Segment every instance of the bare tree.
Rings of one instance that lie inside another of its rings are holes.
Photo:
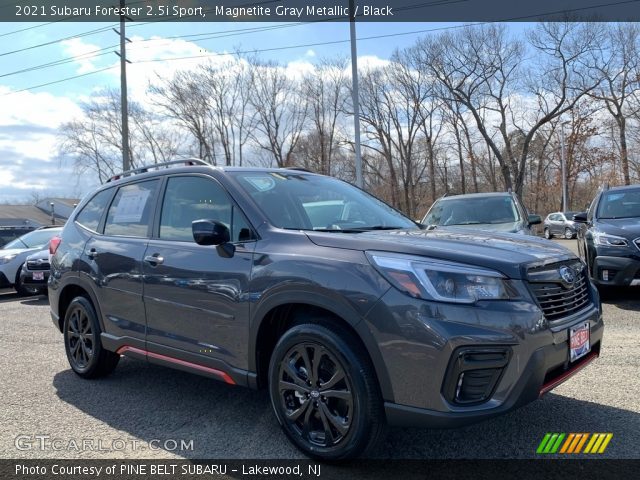
[[[249,98],[249,103],[256,113],[256,123],[251,135],[255,143],[272,157],[278,167],[292,166],[292,155],[302,135],[307,115],[307,103],[300,100],[299,91],[299,86],[295,80],[288,78],[285,72],[275,63],[253,61],[250,69],[251,81],[251,94]]]

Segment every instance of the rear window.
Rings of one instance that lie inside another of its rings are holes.
[[[151,180],[121,187],[118,191],[109,209],[103,234],[107,235],[138,237],[144,237],[148,236],[156,193],[158,186],[158,180]]]
[[[77,216],[75,221],[84,227],[97,233],[97,231],[100,221],[111,197],[113,193],[113,189],[107,189],[98,193],[85,205]]]

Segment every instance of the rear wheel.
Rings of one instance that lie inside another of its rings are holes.
[[[96,378],[108,375],[116,368],[120,356],[103,348],[100,339],[100,328],[94,307],[87,298],[80,296],[73,299],[66,311],[63,330],[66,354],[70,365],[74,372],[84,378]]]
[[[550,231],[549,228],[545,228],[544,231],[544,237],[547,239],[551,239],[553,236]]]
[[[371,362],[358,340],[345,330],[330,323],[318,324],[308,324],[296,325],[285,333],[276,346],[271,358],[269,373],[271,401],[278,420],[290,441],[306,455],[325,460],[337,460],[355,457],[369,450],[376,444],[384,429],[384,417],[381,397]]]

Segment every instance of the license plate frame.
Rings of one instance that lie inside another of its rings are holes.
[[[589,322],[584,322],[580,324],[570,327],[568,333],[569,355],[569,361],[574,362],[588,354],[591,350],[590,333],[590,326]]]
[[[33,272],[33,280],[36,281],[44,281],[44,272]]]

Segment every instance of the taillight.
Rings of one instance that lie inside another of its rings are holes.
[[[50,240],[49,245],[49,251],[50,255],[54,255],[56,252],[62,240],[59,236],[55,236]]]

